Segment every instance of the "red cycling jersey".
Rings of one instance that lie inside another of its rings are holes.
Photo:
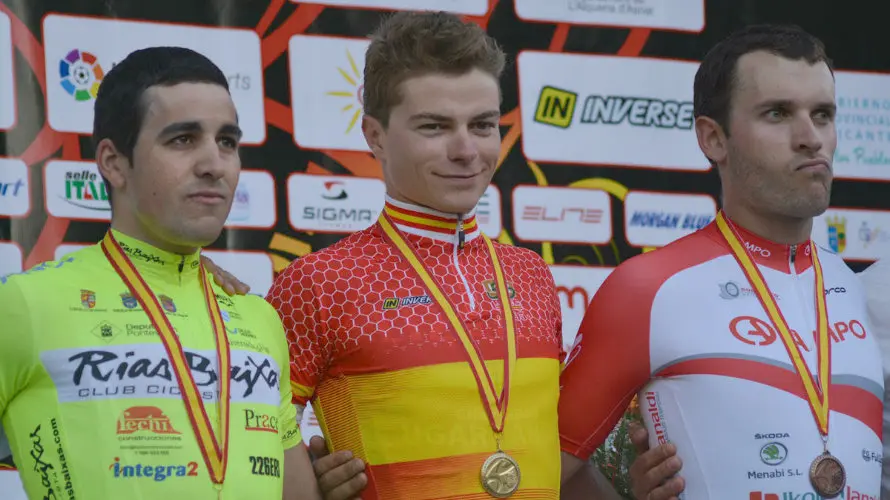
[[[381,225],[377,223],[330,246],[293,262],[276,280],[267,298],[281,314],[290,342],[295,403],[312,403],[321,427],[333,450],[349,450],[367,462],[369,485],[362,498],[410,499],[487,498],[480,481],[480,466],[495,450],[496,440],[465,351],[447,319],[414,270],[384,236]],[[545,262],[530,249],[494,244],[505,275],[515,321],[518,357],[511,383],[506,422],[499,446],[519,462],[522,480],[514,498],[558,498],[560,454],[557,427],[558,380],[562,356],[560,308],[552,276]],[[455,216],[387,199],[386,212],[448,298],[480,352],[496,387],[500,390],[506,346],[500,300],[495,292],[493,267],[473,213],[459,221]]]

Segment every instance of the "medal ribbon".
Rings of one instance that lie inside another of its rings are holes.
[[[517,360],[515,329],[514,319],[507,291],[503,270],[492,243],[486,235],[481,235],[486,244],[494,270],[498,295],[500,299],[504,318],[507,343],[507,358],[504,363],[503,387],[499,396],[478,347],[468,334],[466,329],[451,303],[413,250],[385,215],[381,214],[378,220],[386,236],[412,267],[447,318],[455,334],[461,342],[469,361],[470,367],[476,380],[492,428],[498,433],[503,431],[508,404],[511,377]]]
[[[762,275],[745,246],[728,224],[722,211],[717,213],[716,222],[721,233],[730,246],[735,257],[772,322],[779,332],[781,338],[805,389],[809,404],[822,435],[827,437],[829,424],[830,353],[831,347],[829,338],[827,308],[825,299],[823,274],[816,247],[810,240],[810,246],[815,276],[815,300],[818,334],[817,347],[818,373],[822,386],[820,390],[807,367],[798,346],[793,340],[790,329]]]
[[[221,314],[202,264],[199,269],[203,294],[213,328],[219,367],[219,441],[215,434],[181,345],[169,320],[156,297],[109,230],[100,244],[108,260],[146,313],[164,345],[174,370],[187,412],[196,438],[212,481],[219,488],[223,483],[227,469],[229,422],[231,365],[229,345]]]

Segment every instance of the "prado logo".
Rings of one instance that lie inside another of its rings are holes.
[[[832,251],[836,253],[843,253],[846,247],[846,218],[838,217],[832,217],[826,218],[826,221],[828,233],[828,243]]]
[[[350,52],[348,48],[344,50],[348,64],[348,68],[337,67],[337,71],[341,78],[351,88],[348,90],[333,90],[326,92],[326,95],[341,98],[340,101],[347,103],[340,108],[341,113],[347,115],[348,119],[344,134],[349,134],[358,122],[363,112],[363,86],[361,82],[363,77],[362,71]]]
[[[159,465],[155,466],[143,464],[131,465],[122,465],[120,457],[115,457],[114,462],[108,467],[112,473],[114,478],[146,478],[151,479],[157,482],[163,482],[169,478],[190,477],[197,477],[198,464],[194,460],[183,465]]]
[[[258,413],[251,409],[244,409],[245,425],[245,430],[250,431],[260,431],[276,433],[276,435],[279,431],[279,424],[277,416],[262,413]]]
[[[59,70],[60,84],[65,91],[77,101],[90,101],[96,98],[100,84],[105,74],[95,55],[89,52],[73,49],[59,62]]]

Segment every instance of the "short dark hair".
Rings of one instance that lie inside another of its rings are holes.
[[[94,106],[94,119],[92,139],[94,151],[102,140],[109,138],[119,152],[132,162],[134,148],[142,126],[147,104],[143,98],[146,90],[154,86],[171,86],[183,83],[208,83],[220,85],[229,91],[228,81],[221,69],[205,56],[193,50],[181,47],[163,46],[146,48],[134,51],[108,71],[100,84]],[[109,198],[111,197],[111,185],[105,180]]]
[[[709,117],[719,124],[727,135],[730,133],[728,126],[731,106],[731,98],[736,83],[738,60],[743,56],[751,52],[764,51],[792,60],[805,60],[810,64],[824,62],[833,74],[834,70],[832,61],[826,54],[824,44],[817,38],[795,25],[783,25],[762,24],[749,26],[733,33],[712,48],[703,59],[695,75],[693,113],[695,117],[704,116]]]
[[[499,80],[505,66],[505,54],[494,39],[477,24],[465,21],[453,14],[442,12],[427,12],[401,11],[385,19],[371,36],[371,42],[366,51],[364,71],[363,105],[365,114],[379,120],[384,127],[388,126],[390,111],[401,102],[400,85],[406,79],[431,73],[443,73],[451,75],[460,75],[478,68]]]

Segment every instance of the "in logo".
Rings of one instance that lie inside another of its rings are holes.
[[[846,219],[839,217],[828,217],[826,219],[828,234],[828,242],[831,249],[836,253],[843,253],[846,247]]]
[[[138,302],[136,298],[132,296],[129,292],[121,293],[122,304],[125,308],[130,309],[136,308],[138,306]]]
[[[158,297],[164,310],[170,313],[175,313],[177,310],[173,299],[165,295],[161,295]]]
[[[763,463],[772,466],[776,466],[784,462],[787,457],[787,448],[782,443],[776,442],[770,442],[762,446],[760,452],[760,456]]]
[[[82,306],[86,309],[91,309],[95,308],[96,303],[96,299],[95,292],[88,290],[81,290],[81,302]]]
[[[578,95],[573,92],[549,86],[544,86],[541,91],[534,117],[534,121],[540,123],[554,126],[565,129],[571,125],[577,100]]]
[[[400,302],[398,298],[388,298],[384,300],[383,307],[384,310],[390,310],[397,309],[399,306],[399,302]]]
[[[77,101],[89,101],[96,98],[100,84],[104,77],[104,71],[94,54],[76,49],[72,49],[65,57],[60,60],[59,71],[60,83],[63,89]]]
[[[346,113],[350,115],[349,121],[344,134],[349,134],[356,124],[361,116],[363,107],[363,86],[360,82],[363,76],[351,53],[347,50],[346,55],[349,65],[349,69],[337,68],[339,73],[343,79],[352,89],[348,90],[328,91],[326,95],[349,99],[354,101],[347,104],[341,108],[341,113]]]

